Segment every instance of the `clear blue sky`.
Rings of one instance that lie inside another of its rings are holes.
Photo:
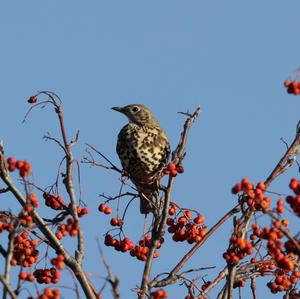
[[[74,151],[78,160],[84,155],[85,143],[90,143],[119,164],[115,149],[117,133],[127,120],[113,111],[110,107],[134,103],[142,103],[150,107],[166,131],[173,148],[178,140],[184,118],[176,112],[195,109],[198,104],[202,109],[201,116],[192,129],[184,164],[186,172],[176,180],[173,200],[185,207],[197,209],[206,216],[209,228],[236,202],[230,192],[231,186],[245,176],[256,182],[265,179],[286,149],[280,138],[284,137],[288,143],[294,137],[296,124],[299,118],[299,97],[287,95],[282,85],[288,74],[299,66],[300,41],[299,36],[299,1],[199,1],[179,1],[175,0],[153,1],[27,1],[3,1],[0,5],[0,72],[1,130],[0,139],[4,140],[7,154],[29,160],[33,166],[36,184],[46,186],[53,183],[62,152],[53,144],[42,141],[43,134],[49,132],[55,137],[58,133],[58,126],[53,113],[48,109],[34,111],[25,125],[20,124],[28,107],[27,98],[39,90],[53,90],[62,97],[69,137],[80,129],[80,141]],[[103,282],[98,276],[106,275],[98,253],[95,249],[96,237],[101,238],[108,228],[108,219],[98,213],[99,193],[116,194],[119,186],[117,174],[81,165],[83,198],[92,212],[83,221],[87,243],[86,268],[100,288]],[[134,298],[130,290],[140,283],[142,263],[126,255],[104,248],[113,271],[120,276],[122,298]],[[187,267],[217,266],[217,270],[208,272],[207,280],[213,279],[224,264],[221,254],[227,246],[227,238],[230,234],[231,222],[228,222],[195,256]],[[154,270],[167,271],[182,256],[189,246],[169,241],[161,251],[162,256],[155,266]],[[138,203],[130,208],[126,233],[136,241],[142,231],[143,218],[137,214]],[[271,186],[274,191],[287,192],[287,183],[290,177],[299,175],[295,167]],[[184,298],[183,288],[168,288],[171,298]],[[0,209],[16,207],[12,199],[8,202],[1,199]],[[271,296],[262,289],[265,282],[258,285],[259,297]],[[64,289],[65,299],[74,294]]]

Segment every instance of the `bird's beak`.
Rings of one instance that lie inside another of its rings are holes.
[[[113,107],[110,109],[120,112],[124,111],[123,110],[123,108],[121,107]]]

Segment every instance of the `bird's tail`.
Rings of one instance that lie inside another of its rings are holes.
[[[149,175],[146,178],[144,175],[138,176],[140,177],[131,178],[138,190],[140,199],[140,212],[143,214],[147,214],[151,212],[151,213],[155,214],[159,208],[159,204],[158,199],[160,183],[162,177],[162,173],[161,172],[157,172],[157,173]]]
[[[137,186],[139,194],[140,200],[140,212],[143,214],[147,214],[151,212],[154,213],[157,211],[158,207],[159,184],[159,181],[154,181],[150,184],[140,184]]]
[[[141,192],[140,190],[139,194],[140,200],[140,210],[141,214],[147,214],[151,212],[153,213],[157,208],[157,203],[156,205],[157,200],[156,200],[158,192]]]

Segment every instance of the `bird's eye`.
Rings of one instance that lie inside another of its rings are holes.
[[[140,110],[137,106],[135,106],[132,108],[132,112],[136,113],[137,112]]]

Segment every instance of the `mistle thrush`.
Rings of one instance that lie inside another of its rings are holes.
[[[170,147],[167,136],[149,109],[143,105],[139,104],[132,104],[124,107],[113,107],[112,109],[122,113],[127,116],[129,123],[122,128],[119,134],[116,149],[126,175],[128,175],[138,190],[140,198],[140,211],[143,215],[156,210],[156,206],[155,200],[157,196],[161,178],[162,178],[162,170],[168,160],[170,152]]]

